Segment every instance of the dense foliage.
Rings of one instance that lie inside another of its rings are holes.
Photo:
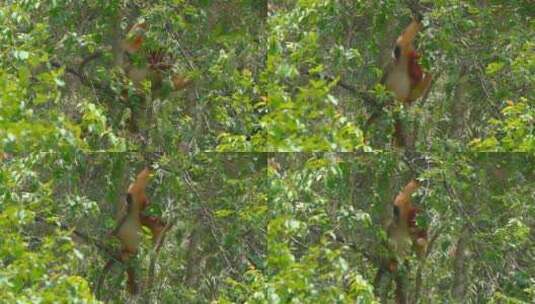
[[[271,1],[273,8],[268,19],[268,58],[266,72],[271,80],[269,87],[269,111],[265,118],[269,149],[288,151],[347,151],[390,148],[390,138],[393,131],[393,116],[400,116],[406,126],[416,138],[416,150],[468,150],[469,141],[490,138],[475,147],[479,150],[533,151],[534,118],[533,114],[535,58],[533,54],[534,27],[530,14],[534,10],[530,1],[422,1],[425,27],[417,42],[424,68],[434,74],[434,82],[429,95],[409,108],[390,104],[383,86],[377,85],[383,74],[383,68],[390,59],[393,42],[411,20],[410,1],[281,1]],[[378,121],[366,128],[367,119],[379,106],[384,113]],[[517,118],[512,121],[510,111],[505,109],[509,100],[524,104],[515,108]],[[515,141],[507,143],[512,135]]]
[[[0,303],[395,303],[398,292],[407,296],[407,303],[535,303],[535,30],[533,1],[378,0],[4,0],[0,2]],[[161,250],[156,250],[145,227],[138,255],[111,268],[99,296],[96,287],[106,261],[119,251],[119,240],[111,235],[118,222],[113,216],[126,200],[127,187],[144,166],[153,172],[147,191],[151,204],[145,212],[171,223]],[[422,68],[434,75],[430,90],[410,105],[398,102],[382,81],[397,37],[415,17],[421,15],[423,27],[415,41]],[[413,178],[423,185],[411,198],[420,211],[411,224],[427,232],[428,249],[423,256],[400,255],[392,245],[391,224],[399,212],[392,205],[397,193]],[[134,264],[141,293],[135,296],[127,294],[124,270]],[[399,125],[412,141],[403,147],[395,147],[393,137]],[[376,279],[388,268],[382,280]]]
[[[274,215],[269,225],[268,238],[268,265],[275,274],[270,280],[267,290],[272,291],[281,303],[289,303],[291,298],[306,303],[371,303],[371,287],[385,252],[386,227],[392,219],[391,206],[394,197],[409,179],[418,176],[425,184],[413,200],[425,212],[416,219],[428,229],[430,243],[425,260],[418,260],[414,254],[409,258],[407,267],[409,303],[439,303],[452,301],[456,303],[528,303],[535,299],[533,261],[535,257],[533,231],[535,223],[535,209],[533,204],[535,163],[533,157],[516,154],[464,154],[424,156],[414,159],[401,158],[398,154],[334,154],[282,154],[273,159],[270,168],[270,209]],[[393,287],[379,298],[385,303],[393,292]],[[414,164],[424,159],[425,166]]]
[[[129,181],[128,177],[137,174],[131,161],[140,161],[140,155],[135,153],[109,153],[83,154],[70,157],[42,153],[10,160],[7,165],[2,165],[0,192],[2,196],[1,240],[2,265],[0,289],[3,299],[10,303],[16,300],[31,303],[43,301],[47,303],[93,299],[89,282],[95,283],[108,256],[99,245],[104,242],[110,248],[117,247],[107,234],[115,227],[113,215]],[[167,237],[164,253],[155,257],[151,250],[150,238],[145,238],[139,257],[140,282],[148,276],[146,268],[158,258],[157,287],[146,293],[165,302],[205,303],[224,294],[227,287],[248,282],[244,274],[264,264],[267,207],[263,180],[266,164],[265,156],[261,154],[221,154],[205,153],[192,158],[176,157],[160,158],[150,188],[151,214],[162,216],[174,223],[171,235]],[[117,266],[106,281],[104,299],[115,302],[119,301],[123,295],[121,270]],[[86,240],[70,233],[72,229],[92,237]],[[233,293],[229,297],[244,297],[239,293]]]
[[[212,150],[263,151],[264,138],[259,129],[259,119],[264,107],[258,76],[264,65],[265,53],[263,34],[265,19],[265,5],[257,1],[214,2],[210,1],[167,1],[160,4],[138,3],[127,1],[34,1],[7,1],[0,8],[0,24],[2,31],[0,38],[0,69],[1,107],[0,134],[4,150],[15,151],[81,150],[105,150],[122,151],[142,148],[152,150],[171,150],[181,147],[191,150]],[[126,80],[122,67],[114,63],[114,48],[126,35],[129,27],[142,19],[149,25],[144,50],[164,50],[165,59],[169,58],[173,71],[192,79],[194,84],[185,91],[171,94],[152,95],[146,91],[144,105],[132,95],[133,85]],[[128,127],[129,121],[141,115],[140,131],[131,132]],[[123,99],[127,90],[129,99]]]

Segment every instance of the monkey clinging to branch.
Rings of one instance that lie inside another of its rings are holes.
[[[413,19],[409,25],[397,39],[392,55],[392,60],[385,70],[384,76],[381,81],[387,89],[394,93],[395,99],[407,106],[426,93],[431,84],[432,78],[431,73],[424,73],[418,62],[420,56],[414,48],[413,42],[418,32],[422,26],[419,20]],[[404,133],[400,118],[396,118],[394,135],[393,137],[395,146],[400,147],[405,146],[407,142],[413,143],[413,136]],[[370,123],[380,114],[376,112],[368,119],[367,125]]]
[[[417,180],[413,179],[397,194],[392,205],[393,209],[393,218],[387,230],[389,239],[388,246],[391,252],[390,256],[382,260],[377,272],[374,284],[378,296],[382,295],[386,297],[385,290],[388,294],[391,279],[395,280],[396,287],[394,292],[396,303],[403,304],[408,302],[405,282],[407,274],[400,271],[398,262],[407,262],[406,258],[414,250],[418,258],[424,259],[427,249],[427,230],[417,225],[416,220],[417,214],[422,211],[413,205],[411,199],[411,195],[418,190],[420,184]]]
[[[404,104],[409,105],[421,96],[427,89],[431,83],[432,77],[430,73],[424,73],[418,62],[420,56],[414,48],[413,41],[421,27],[420,21],[413,19],[412,21],[402,34],[398,38],[394,48],[392,61],[386,69],[382,82],[385,84],[386,88],[394,93],[396,99]]]
[[[422,257],[425,253],[427,246],[427,230],[417,226],[416,221],[417,214],[422,211],[418,208],[413,206],[411,199],[411,195],[420,187],[420,183],[413,178],[396,197],[393,204],[393,220],[388,230],[389,235],[392,247],[399,257],[405,257],[408,253],[407,245],[411,243],[418,257]]]
[[[133,25],[128,32],[126,37],[121,43],[121,47],[128,57],[137,55],[144,60],[144,64],[133,64],[133,62],[128,61],[124,67],[127,74],[134,84],[139,86],[141,82],[148,79],[153,83],[154,87],[159,87],[163,78],[163,74],[170,70],[173,65],[172,60],[164,50],[160,49],[142,49],[147,36],[148,25],[144,20]],[[179,74],[171,73],[170,79],[174,90],[181,90],[191,84],[191,79],[185,77]]]
[[[165,227],[166,223],[158,217],[154,216],[147,215],[142,213],[148,206],[150,203],[145,193],[145,189],[148,183],[150,176],[150,172],[148,168],[144,168],[138,175],[135,182],[131,184],[128,190],[128,194],[132,197],[134,201],[140,201],[141,211],[139,215],[141,224],[146,227],[151,231],[153,243],[157,243],[162,234],[163,230]]]
[[[144,168],[137,176],[134,182],[130,184],[127,193],[125,209],[121,205],[118,212],[118,222],[116,227],[112,233],[112,235],[117,237],[121,243],[121,249],[119,258],[121,262],[128,263],[132,257],[136,256],[141,240],[142,226],[147,226],[151,231],[153,240],[156,244],[163,236],[165,224],[161,219],[155,216],[149,216],[142,213],[149,203],[149,201],[145,193],[146,187],[150,178],[150,172],[148,168]],[[131,294],[135,294],[138,290],[135,278],[135,268],[131,263],[127,266],[128,286],[128,290]],[[97,286],[97,294],[99,293],[102,284],[106,275],[116,261],[113,257],[106,264],[99,279]]]
[[[128,207],[128,197],[135,203],[136,207],[139,207],[138,213],[139,221],[141,225],[147,227],[151,231],[152,237],[153,242],[156,243],[160,238],[164,228],[166,224],[163,220],[156,216],[147,215],[142,212],[149,206],[150,202],[145,192],[148,182],[150,178],[150,171],[148,168],[144,168],[137,176],[135,181],[129,186],[127,194],[127,209]],[[123,213],[125,212],[120,212],[119,217],[124,216]]]

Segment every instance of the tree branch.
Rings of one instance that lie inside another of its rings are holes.
[[[119,256],[113,252],[110,248],[100,241],[92,237],[85,233],[58,221],[53,224],[48,222],[43,218],[39,216],[35,218],[36,222],[42,223],[48,225],[54,225],[65,231],[70,231],[85,242],[93,245],[106,254],[110,258],[117,262],[123,263],[122,262]]]

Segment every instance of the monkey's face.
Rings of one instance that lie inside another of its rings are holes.
[[[393,60],[397,62],[398,61],[404,56],[409,59],[416,59],[420,58],[420,54],[417,52],[411,47],[403,48],[399,45],[396,45],[392,53]]]
[[[400,46],[396,45],[393,51],[392,56],[395,61],[398,61],[400,59],[401,55],[401,50]]]
[[[133,198],[131,193],[127,193],[126,201],[128,210],[132,207],[133,203]]]
[[[400,208],[398,206],[394,205],[393,208],[393,220],[395,223],[399,223],[400,219]]]

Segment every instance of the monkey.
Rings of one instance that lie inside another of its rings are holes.
[[[393,220],[388,230],[391,241],[394,248],[401,257],[407,256],[408,251],[405,244],[412,243],[418,257],[422,257],[426,250],[427,244],[427,234],[426,230],[416,226],[416,218],[421,209],[413,206],[411,200],[411,195],[420,187],[420,183],[416,179],[412,179],[395,198],[393,205]]]
[[[427,89],[431,83],[432,77],[431,73],[424,73],[418,62],[420,55],[414,48],[413,41],[421,27],[421,22],[414,18],[409,25],[397,39],[392,55],[392,61],[387,67],[384,75],[382,81],[386,88],[394,93],[395,99],[407,105],[409,105],[421,96]]]
[[[396,303],[406,303],[407,301],[404,287],[406,274],[402,273],[408,269],[408,263],[400,274],[398,259],[406,262],[405,258],[413,248],[417,256],[420,260],[425,256],[427,249],[427,231],[417,226],[416,221],[417,214],[422,210],[412,205],[411,199],[411,195],[418,190],[421,185],[416,179],[412,179],[407,184],[396,196],[392,205],[393,219],[388,227],[387,232],[389,239],[388,244],[393,256],[382,260],[379,266],[374,283],[375,288],[379,290],[379,288],[383,282],[383,276],[389,272],[396,285],[395,295]]]
[[[150,171],[148,168],[144,168],[137,176],[135,181],[130,185],[127,191],[127,195],[132,197],[133,200],[139,203],[140,208],[139,217],[141,225],[147,227],[151,232],[152,236],[152,240],[155,244],[160,236],[166,224],[165,222],[158,217],[143,214],[143,212],[148,206],[150,202],[145,192],[146,187],[150,178]],[[124,213],[124,208],[120,209],[118,214],[118,218],[122,217]]]
[[[135,182],[130,185],[128,189],[128,195],[132,195],[133,199],[140,202],[141,209],[140,210],[140,221],[142,225],[146,227],[151,231],[152,236],[152,240],[155,244],[157,242],[166,224],[165,222],[158,217],[154,216],[146,215],[142,213],[148,206],[150,203],[145,193],[146,186],[150,177],[150,171],[148,168],[144,168],[138,175]]]
[[[119,260],[124,263],[128,262],[130,258],[136,255],[141,241],[142,226],[148,227],[152,234],[152,240],[156,245],[160,238],[163,240],[163,233],[166,223],[155,216],[151,216],[142,214],[149,204],[149,200],[144,192],[150,178],[150,169],[144,168],[136,177],[135,181],[129,185],[127,192],[125,208],[119,208],[118,213],[118,223],[113,231],[111,235],[117,237],[121,243],[121,247]],[[135,280],[135,268],[131,265],[127,265],[127,283],[129,294],[136,294],[138,290]],[[104,280],[105,276],[109,271],[116,261],[112,257],[104,267],[101,275],[97,284],[97,294],[100,289]],[[162,241],[160,240],[160,246]]]
[[[135,63],[136,61],[134,57],[140,50],[145,40],[147,25],[143,20],[133,25],[127,34],[125,39],[121,43],[121,48],[125,53],[128,60],[123,64],[123,68],[127,76],[132,82],[136,88],[140,88],[143,80],[148,79],[152,82],[156,82],[160,80],[158,76],[151,67],[151,65],[146,63]],[[145,59],[142,56],[141,59]]]
[[[134,200],[131,194],[127,194],[126,203],[126,212],[122,217],[113,231],[111,235],[115,236],[120,240],[121,244],[119,259],[122,263],[127,263],[131,258],[137,254],[138,249],[141,239],[140,233],[141,231],[140,213],[141,207],[141,202]],[[127,265],[127,287],[130,294],[137,294],[138,290],[135,280],[135,270],[133,265]],[[97,294],[101,287],[106,275],[110,270],[116,261],[112,258],[105,264],[97,285]]]
[[[150,117],[143,113],[147,113],[146,108],[150,99],[146,94],[144,84],[149,82],[150,86],[150,94],[164,97],[173,92],[181,91],[190,86],[193,82],[190,78],[172,71],[173,64],[169,55],[161,49],[153,46],[146,47],[147,34],[149,29],[148,23],[144,21],[140,21],[132,26],[120,44],[121,53],[120,58],[124,57],[125,61],[121,59],[119,65],[123,70],[127,80],[132,83],[131,90],[125,88],[122,92],[119,98],[128,105],[130,112],[128,119],[128,127],[132,133],[138,133],[140,129],[145,129],[144,126],[149,123]]]
[[[147,29],[147,22],[141,21],[132,26],[123,42],[122,40],[121,47],[128,57],[132,57],[137,55],[141,55],[141,59],[144,59],[145,63],[137,64],[133,64],[134,60],[130,60],[124,65],[124,69],[128,77],[137,88],[140,88],[140,84],[145,80],[149,79],[156,89],[160,86],[163,79],[163,73],[170,69],[173,65],[166,61],[167,58],[162,50],[145,50],[144,54],[140,54],[146,37]],[[182,90],[192,83],[191,79],[185,77],[178,74],[171,75],[172,86],[174,91]]]
[[[425,94],[430,87],[432,80],[432,74],[423,71],[418,62],[420,55],[414,48],[413,42],[417,34],[421,28],[421,16],[413,19],[409,25],[397,39],[392,54],[392,60],[386,67],[380,83],[384,85],[388,91],[392,92],[396,101],[400,102],[405,106],[409,106],[416,100]],[[404,136],[400,119],[396,117],[394,128],[394,145],[397,147],[402,147],[406,145],[406,140]],[[376,109],[367,120],[363,129],[367,129],[372,122],[381,115],[382,110]]]
[[[413,41],[421,27],[421,20],[413,19],[409,25],[397,39],[392,56],[392,61],[386,69],[382,82],[389,91],[393,92],[395,99],[401,102],[406,106],[410,106],[412,103],[426,92],[430,85],[432,80],[432,75],[429,73],[424,73],[418,62],[420,56],[414,48]],[[406,145],[401,122],[398,117],[395,122],[394,131],[394,146],[401,147]]]
[[[141,47],[144,41],[147,27],[146,21],[142,21],[133,25],[129,31],[126,38],[122,41],[121,45],[124,51],[130,54],[136,53]]]

